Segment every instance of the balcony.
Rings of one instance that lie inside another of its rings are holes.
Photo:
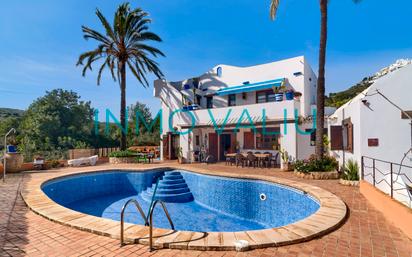
[[[254,124],[262,122],[264,114],[267,122],[274,121],[283,121],[284,119],[291,120],[294,118],[294,109],[300,110],[300,101],[296,100],[289,100],[291,101],[273,102],[245,105],[208,109],[204,109],[189,111],[175,110],[173,116],[173,123],[171,127],[178,127],[185,128],[194,126],[197,127],[212,127],[214,123],[218,125],[225,123],[228,125],[238,123],[240,118],[242,118],[241,124],[250,124],[250,120],[251,118]]]

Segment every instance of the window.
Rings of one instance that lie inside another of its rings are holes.
[[[273,90],[267,90],[263,91],[260,91],[256,92],[256,103],[260,103],[273,102],[275,101],[275,92],[274,94]]]
[[[256,95],[256,103],[265,103],[266,101],[266,93],[264,92],[257,92]]]
[[[196,94],[195,97],[195,104],[200,105],[201,105],[201,99],[202,97],[201,96]]]
[[[200,145],[200,139],[199,135],[196,135],[195,138],[195,145],[198,146]]]
[[[222,67],[218,67],[217,70],[217,76],[220,77],[222,76]]]
[[[206,106],[208,109],[213,108],[213,98],[212,96],[208,96],[207,98],[206,96],[206,105],[208,106]]]
[[[330,129],[331,146],[331,150],[341,150],[343,149],[342,134],[342,126],[331,126]]]
[[[235,94],[232,94],[228,95],[228,106],[236,106],[236,96]]]
[[[306,129],[305,132],[311,132],[310,137],[310,146],[315,146],[316,142],[316,129]],[[326,135],[327,137],[328,132],[327,128],[324,128],[324,135]]]
[[[257,129],[256,140],[256,149],[264,150],[268,150],[279,149],[280,143],[279,145],[280,128],[278,127],[276,128],[266,128],[265,131],[265,136],[263,133],[263,129]]]
[[[331,150],[343,150],[348,151],[353,153],[353,125],[349,117],[348,119],[346,119],[342,122],[342,126],[331,126]]]

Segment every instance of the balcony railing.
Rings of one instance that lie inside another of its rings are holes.
[[[207,125],[212,125],[213,119],[216,122],[225,120],[230,123],[241,118],[247,122],[251,117],[252,121],[261,120],[265,115],[266,120],[277,120],[282,121],[285,119],[289,120],[294,118],[294,111],[295,109],[299,110],[300,106],[300,101],[291,100],[289,101],[273,102],[236,106],[208,109],[202,109],[190,111],[174,110],[173,121],[173,126],[185,126],[195,124],[196,126]]]

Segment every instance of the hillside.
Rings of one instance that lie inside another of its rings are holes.
[[[22,116],[24,112],[23,110],[8,108],[0,108],[0,120],[1,120],[5,118],[12,117],[18,117]]]
[[[340,92],[334,93],[330,93],[329,96],[325,96],[325,105],[338,108],[363,91],[371,85],[378,79],[390,73],[407,65],[412,64],[412,60],[406,59],[400,59],[394,63],[389,66],[382,69],[370,77],[366,77],[360,82],[346,90]]]
[[[338,108],[350,100],[363,91],[371,85],[373,84],[373,79],[372,81],[371,77],[366,77],[368,78],[365,78],[360,82],[346,90],[340,92],[334,93],[330,93],[329,96],[325,96],[325,106],[335,107]]]

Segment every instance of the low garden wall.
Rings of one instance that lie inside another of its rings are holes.
[[[306,179],[324,180],[331,179],[337,179],[339,178],[339,174],[337,171],[323,172],[310,172],[306,173],[297,171],[295,171],[295,175],[298,177]]]

